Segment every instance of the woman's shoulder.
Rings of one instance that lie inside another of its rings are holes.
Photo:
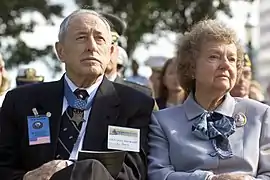
[[[159,120],[166,119],[166,122],[168,122],[168,120],[181,117],[181,115],[185,113],[183,107],[183,105],[178,105],[176,106],[167,108],[159,110],[160,111],[153,112],[153,115]]]
[[[235,97],[236,104],[236,108],[237,107],[245,108],[248,112],[249,111],[260,113],[265,113],[268,108],[269,110],[270,106],[268,105],[255,100],[247,98],[243,98]]]
[[[161,128],[164,133],[169,135],[172,130],[177,130],[177,131],[185,127],[186,127],[185,122],[189,122],[186,120],[186,116],[182,105],[177,105],[179,106],[176,106],[164,109],[154,112],[153,111],[153,116],[152,118],[150,127],[157,127]]]

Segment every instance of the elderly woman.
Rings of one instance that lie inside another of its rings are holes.
[[[0,108],[2,105],[2,103],[5,97],[5,95],[7,91],[10,87],[10,81],[7,74],[5,67],[5,63],[3,59],[1,53],[0,55]]]
[[[205,20],[195,25],[189,33],[185,34],[178,48],[177,56],[178,70],[181,86],[190,94],[182,105],[165,109],[154,113],[150,127],[149,142],[150,149],[149,160],[149,180],[238,180],[251,179],[270,180],[270,110],[268,106],[256,101],[246,98],[234,98],[229,93],[237,81],[240,76],[243,64],[243,52],[234,31],[223,24],[215,20]]]

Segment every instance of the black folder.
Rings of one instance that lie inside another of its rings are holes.
[[[78,161],[83,160],[90,159],[94,159],[100,161],[112,176],[113,177],[117,177],[122,168],[122,165],[124,161],[125,157],[125,152],[123,151],[90,151],[80,150],[78,156]]]

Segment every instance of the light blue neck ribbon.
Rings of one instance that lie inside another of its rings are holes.
[[[228,137],[234,133],[236,129],[235,121],[234,118],[215,112],[205,112],[201,114],[201,115],[194,118],[195,121],[192,126],[192,133],[199,138],[205,140],[210,140],[215,151],[215,154],[219,156],[222,159],[232,158],[233,154],[229,141]]]
[[[77,96],[73,93],[68,84],[65,79],[64,82],[64,95],[67,100],[69,106],[73,108],[79,109],[80,110],[84,110],[82,111],[90,109],[91,105],[92,107],[93,99],[95,98],[89,98],[90,96],[84,100],[77,98]]]

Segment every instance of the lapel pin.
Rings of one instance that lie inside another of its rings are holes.
[[[51,117],[51,113],[49,112],[47,112],[46,115],[47,117]]]
[[[234,118],[236,123],[237,128],[238,127],[241,127],[245,125],[247,123],[247,119],[245,115],[246,114],[244,114],[240,112],[241,113],[236,114]]]
[[[38,116],[38,112],[36,108],[33,108],[32,111],[34,115],[34,116]]]

